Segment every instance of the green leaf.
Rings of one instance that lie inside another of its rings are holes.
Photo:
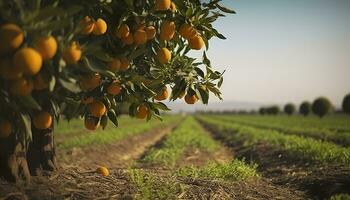
[[[219,88],[222,86],[223,81],[223,77],[221,77],[217,85]]]
[[[103,115],[101,118],[100,123],[101,126],[103,130],[104,130],[108,123],[108,119],[107,115]]]
[[[69,82],[63,79],[59,79],[60,84],[65,88],[70,91],[74,93],[78,93],[82,91],[81,90],[77,83]]]
[[[204,104],[208,104],[209,96],[209,95],[208,91],[205,90],[200,87],[196,90],[198,91],[197,96],[199,92],[199,96],[200,96],[203,103]]]
[[[30,95],[26,96],[19,98],[19,101],[23,104],[28,108],[34,109],[37,110],[41,110],[41,107],[35,99]]]
[[[118,127],[118,121],[117,116],[114,110],[112,109],[110,110],[109,110],[107,114],[109,119],[110,119],[115,126]]]
[[[161,102],[156,102],[158,103],[154,103],[152,104],[155,108],[166,111],[170,111],[171,109],[168,108],[165,104]]]
[[[236,12],[235,11],[221,5],[217,3],[216,5],[218,9],[222,11],[223,12],[227,13],[236,14]]]
[[[25,147],[26,148],[28,148],[29,143],[32,141],[32,137],[31,122],[30,117],[28,115],[20,114],[20,132],[21,130],[20,136],[20,140]],[[22,134],[22,130],[23,132],[25,134]]]

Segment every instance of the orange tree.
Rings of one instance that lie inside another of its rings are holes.
[[[56,170],[54,138],[54,121],[59,121],[61,114],[67,120],[78,117],[84,118],[86,129],[93,130],[106,127],[109,120],[118,127],[117,114],[123,105],[128,105],[130,116],[149,120],[152,116],[160,119],[160,112],[169,110],[165,104],[161,102],[167,99],[174,100],[183,98],[187,104],[194,104],[200,99],[204,104],[208,104],[209,92],[220,98],[220,88],[222,81],[222,73],[213,70],[205,52],[209,47],[208,41],[214,37],[225,39],[211,24],[226,13],[235,12],[220,5],[218,0],[203,1],[197,0],[113,0],[82,0],[78,1],[58,0],[28,0],[6,1],[0,0],[0,101],[1,105],[0,128],[0,176],[14,182],[23,176],[27,180],[39,170]],[[192,50],[204,50],[202,59],[191,58],[188,54]]]

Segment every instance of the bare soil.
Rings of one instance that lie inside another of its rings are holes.
[[[234,151],[237,158],[243,158],[249,162],[257,163],[259,173],[263,175],[268,180],[277,185],[282,185],[298,192],[303,192],[311,199],[329,199],[333,194],[350,193],[350,166],[337,166],[308,161],[295,156],[288,152],[274,147],[266,143],[261,143],[257,145],[247,146],[244,145],[244,141],[227,141],[218,134],[213,128],[207,125],[203,124],[212,134],[214,138],[222,142]],[[234,134],[231,131],[229,134]]]

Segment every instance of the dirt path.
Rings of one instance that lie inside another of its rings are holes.
[[[166,134],[170,133],[175,126],[169,126],[165,127],[163,126],[144,133],[129,137],[118,142],[106,145],[100,145],[92,147],[84,148],[74,148],[70,151],[61,151],[58,157],[61,164],[63,168],[67,168],[72,167],[72,163],[74,163],[73,166],[78,166],[83,169],[95,169],[99,166],[105,166],[109,168],[125,168],[132,165],[149,147],[153,145],[158,141],[162,139]]]
[[[251,161],[258,164],[258,170],[263,176],[276,185],[283,185],[298,191],[303,191],[313,199],[327,199],[334,194],[341,193],[345,193],[350,190],[350,171],[349,167],[343,166],[334,166],[317,163],[312,163],[295,156],[281,149],[276,148],[266,143],[262,143],[251,146],[244,146],[244,141],[227,141],[210,126],[203,124],[212,134],[214,138],[222,142],[233,151],[234,151],[237,158],[245,158],[247,161]],[[230,132],[229,134],[235,134]]]

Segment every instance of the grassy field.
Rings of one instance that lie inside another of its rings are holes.
[[[62,199],[69,197],[73,199],[239,199],[349,199],[350,177],[350,149],[345,142],[350,140],[349,127],[349,116],[339,115],[330,116],[323,119],[313,117],[291,116],[225,115],[210,115],[184,116],[174,115],[165,117],[163,121],[153,120],[147,123],[141,120],[124,117],[119,118],[120,127],[116,128],[110,126],[105,129],[94,132],[85,131],[82,120],[74,120],[70,122],[61,122],[56,129],[56,136],[58,156],[62,167],[50,177],[52,181],[43,186],[42,179],[33,178],[34,186],[22,189],[30,197],[35,199],[39,194],[42,199]],[[102,165],[109,168],[111,174],[106,178],[94,172],[95,168]],[[11,187],[0,182],[0,199],[6,191],[16,192],[16,187]],[[56,193],[50,192],[50,187],[59,188]]]

